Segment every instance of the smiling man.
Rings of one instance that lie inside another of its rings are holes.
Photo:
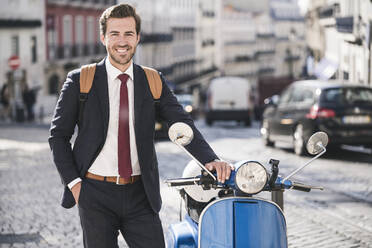
[[[118,247],[117,238],[120,231],[130,247],[165,247],[162,227],[158,213],[161,207],[158,165],[154,146],[155,106],[145,73],[141,66],[134,64],[132,59],[140,39],[141,21],[134,8],[125,3],[108,8],[101,16],[100,21],[101,40],[107,51],[107,57],[97,64],[92,87],[88,95],[82,114],[84,121],[79,123],[79,105],[80,87],[79,83],[80,69],[69,73],[62,89],[51,125],[49,141],[55,163],[65,188],[62,203],[62,207],[71,208],[77,203],[83,231],[84,246],[90,248],[95,247],[105,248]],[[184,111],[162,78],[162,92],[157,110],[159,115],[171,125],[176,122],[185,122],[194,130],[194,139],[186,148],[210,170],[216,170],[219,181],[224,181],[230,176],[231,168],[229,164],[220,161],[195,127],[193,121]],[[73,148],[71,147],[70,140],[78,123],[79,129]]]

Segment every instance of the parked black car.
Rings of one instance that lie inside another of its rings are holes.
[[[264,112],[261,129],[261,133],[266,146],[274,146],[275,141],[281,141],[293,144],[294,150],[296,154],[301,155],[305,154],[305,145],[310,136],[317,131],[323,131],[327,133],[329,137],[329,145],[335,147],[342,144],[372,146],[372,88],[366,86],[350,84],[346,85],[333,81],[325,82],[314,80],[308,80],[295,82],[284,90],[280,97],[276,95],[265,100],[266,104],[266,108]]]

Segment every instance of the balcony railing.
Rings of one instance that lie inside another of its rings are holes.
[[[256,37],[259,38],[274,38],[275,36],[275,34],[273,33],[257,33]]]
[[[213,11],[203,11],[202,14],[204,17],[210,17],[211,18],[215,16],[215,12]]]
[[[60,46],[50,45],[48,46],[49,56],[49,60],[53,60],[68,59],[75,58],[79,57],[92,56],[103,54],[106,52],[105,48],[102,44],[98,43],[95,43],[91,44],[86,44],[64,45]]]
[[[275,72],[275,68],[271,67],[262,67],[264,68],[259,68],[258,70],[258,74],[267,74]]]
[[[236,56],[234,59],[234,62],[245,62],[254,61],[256,60],[256,56],[242,55],[238,55],[240,56]]]
[[[62,6],[67,5],[71,5],[77,7],[84,7],[82,8],[88,7],[88,8],[92,7],[92,3],[96,8],[101,8],[104,6],[112,5],[116,4],[116,0],[47,0],[47,4],[54,4]]]
[[[267,50],[260,50],[255,53],[255,57],[258,57],[262,55],[275,54],[276,50],[275,52],[275,49],[271,49]]]
[[[218,70],[216,66],[213,66],[208,69],[202,71],[198,73],[191,73],[186,75],[178,76],[178,78],[176,74],[176,78],[172,81],[174,81],[174,83],[179,84],[185,83],[196,79],[201,77],[207,74],[212,73]]]
[[[300,60],[301,57],[298,55],[288,55],[283,59],[287,62],[288,62]]]
[[[144,44],[147,43],[154,43],[165,42],[169,42],[173,40],[173,35],[171,34],[142,34],[140,43]]]
[[[202,42],[202,47],[211,46],[213,46],[215,43],[214,39],[208,39],[203,41]]]

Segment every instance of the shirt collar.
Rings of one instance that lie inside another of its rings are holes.
[[[110,80],[114,80],[121,74],[123,74],[120,70],[112,65],[108,57],[107,56],[105,63],[107,73],[108,77]],[[124,73],[128,75],[131,80],[134,81],[133,78],[133,63],[131,60],[130,65]]]

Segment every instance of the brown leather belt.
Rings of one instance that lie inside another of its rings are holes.
[[[87,172],[85,176],[88,178],[100,181],[104,181],[119,184],[117,185],[122,185],[131,184],[139,180],[141,176],[139,175],[131,176],[131,177],[127,179],[117,176],[101,176],[93,174],[89,172]]]

